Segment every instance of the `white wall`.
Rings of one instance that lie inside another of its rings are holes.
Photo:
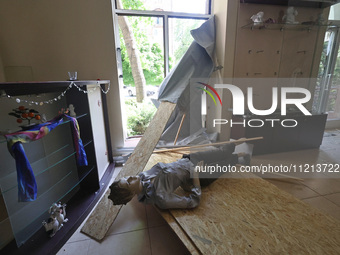
[[[215,16],[216,34],[216,43],[215,47],[216,55],[216,65],[222,65],[223,69],[212,74],[212,79],[227,78],[232,78],[234,70],[234,62],[236,42],[237,19],[238,15],[239,1],[213,0],[212,12]],[[222,127],[218,128],[211,127],[212,119],[217,118],[230,119],[231,114],[228,110],[231,106],[231,95],[224,90],[222,94],[220,92],[224,105],[223,109],[219,109],[213,106],[211,101],[208,101],[207,118],[207,128],[208,132],[219,132],[219,140],[229,140],[230,128],[227,124]]]
[[[114,39],[111,0],[89,0],[85,1],[79,0],[68,1],[64,0],[0,0],[0,82],[27,79],[40,81],[67,80],[67,71],[78,71],[78,79],[82,80],[103,79],[111,81],[111,89],[108,95],[108,102],[112,147],[123,146],[122,118],[120,108],[120,101]],[[0,243],[4,244],[12,238],[8,235],[1,238]],[[10,226],[4,221],[1,229],[10,232]]]
[[[5,82],[5,77],[3,65],[1,55],[0,53],[0,82]]]
[[[340,20],[340,3],[332,6],[331,5],[329,16],[329,20]]]
[[[112,142],[113,147],[123,145],[122,117],[120,110],[120,101],[118,84],[113,26],[111,0],[90,0],[86,1],[76,0],[69,1],[65,0],[20,0],[16,1],[8,0],[1,0],[0,5],[0,54],[6,74],[6,70],[11,70],[11,81],[15,72],[19,78],[24,67],[32,69],[32,79],[41,81],[46,80],[64,80],[68,79],[67,71],[78,71],[78,79],[83,80],[98,79],[96,78],[111,80],[111,90],[108,94],[109,113]]]

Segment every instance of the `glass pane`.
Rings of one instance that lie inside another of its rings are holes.
[[[131,63],[129,54],[132,49],[133,48],[140,60],[147,85],[159,85],[162,81],[164,77],[164,62],[163,58],[164,54],[163,45],[163,33],[162,18],[156,17],[146,17],[128,16],[130,17],[119,16],[118,19],[127,18],[129,28],[132,33],[125,33],[128,29],[123,28],[124,34],[122,33],[121,22],[119,22],[120,30],[119,28],[120,34],[121,54],[123,70],[123,77],[124,85],[128,87],[134,87],[135,83],[132,72]],[[135,96],[135,88],[127,88],[126,92],[128,96]],[[133,44],[137,47],[132,47]]]
[[[209,0],[153,0],[121,0],[123,5],[123,9],[137,10],[162,11],[167,11],[180,12],[198,14],[209,14]],[[122,8],[117,8],[120,9]]]
[[[335,41],[336,34],[337,34],[334,30],[326,31],[324,43],[317,80],[317,84],[315,90],[313,106],[313,110],[319,112],[327,112],[328,114],[327,119],[330,120],[336,119],[340,119],[340,52],[333,49]],[[334,72],[331,66],[333,62],[333,56],[334,55],[335,61]]]
[[[324,112],[324,109],[320,110],[321,106],[324,87],[324,83],[327,75],[326,73],[327,71],[327,67],[330,51],[330,45],[331,31],[327,31],[325,34],[324,43],[320,62],[316,85],[314,93],[313,106],[312,110],[314,111],[312,112]]]
[[[14,159],[8,151],[7,144],[4,139],[0,139],[0,158],[1,162],[0,181],[0,196],[3,203],[0,200],[0,211],[8,214],[8,220],[0,223],[0,228],[11,229],[18,245],[19,246],[26,242],[35,232],[42,228],[42,221],[48,219],[48,209],[53,203],[58,201],[78,184],[80,179],[78,173],[74,154],[75,152],[71,130],[69,124],[64,124],[58,126],[50,133],[41,139],[23,144],[26,155],[32,167],[38,188],[37,200],[30,202],[18,202],[18,191],[17,172]],[[4,130],[11,133],[20,129],[19,126],[23,124],[28,124],[27,120],[23,120],[21,124],[17,123],[17,118],[7,114],[22,105],[13,100],[1,100],[1,106],[2,110],[0,114],[2,119],[7,121],[0,122],[0,130]],[[62,99],[54,102],[53,104],[44,104],[42,107],[34,104],[34,109],[45,115],[48,120],[53,118],[59,110],[67,105],[66,97],[62,97]],[[30,100],[37,100],[42,101],[57,97],[61,93],[48,93],[44,94],[27,96],[20,96],[19,99]],[[0,234],[0,245],[5,240]],[[30,108],[33,106],[28,106],[23,103],[23,106]],[[38,122],[35,119],[31,121]],[[85,146],[86,141],[83,141]],[[8,224],[10,221],[11,227]]]
[[[205,22],[205,20],[193,19],[189,19],[169,18],[169,53],[170,61],[169,59],[170,67],[170,71],[179,61],[183,56],[189,47],[193,40],[191,35],[190,30],[195,29]]]
[[[340,51],[338,51],[337,56],[335,67],[332,80],[330,91],[327,108],[326,110],[328,113],[328,119],[340,119]]]
[[[143,135],[155,112],[156,108],[150,100],[158,97],[158,90],[160,85],[164,78],[164,65],[163,32],[163,19],[159,17],[118,16],[119,22],[122,67],[123,75],[123,86],[124,102],[122,106],[125,110],[125,119],[127,130],[127,137]],[[141,69],[138,73],[144,75],[146,86],[146,96],[143,103],[136,103],[135,73],[133,74],[132,70],[136,71],[140,69],[139,65],[135,61],[137,58],[140,62]],[[138,138],[134,139],[131,138],[125,142],[125,147],[134,147],[138,142]],[[122,20],[124,17],[125,21]],[[136,54],[135,56],[132,51]]]

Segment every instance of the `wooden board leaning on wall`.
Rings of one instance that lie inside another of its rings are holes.
[[[166,124],[175,108],[176,104],[166,102],[162,102],[145,133],[126,163],[116,178],[117,180],[125,176],[137,175],[139,173],[143,170],[151,155],[164,129]],[[122,206],[123,205],[113,205],[112,201],[108,199],[110,192],[109,188],[90,216],[80,231],[98,241],[102,240],[118,214]]]

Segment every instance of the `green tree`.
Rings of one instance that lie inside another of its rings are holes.
[[[146,81],[146,84],[155,85],[159,85],[162,81],[164,77],[164,68],[163,53],[160,45],[151,41],[147,33],[152,27],[154,23],[152,17],[145,17],[131,16],[133,17],[126,17],[130,25],[130,30],[133,35],[138,52],[140,62],[144,77]],[[129,85],[136,86],[136,82],[133,75],[134,68],[132,67],[126,43],[121,29],[120,34],[121,51],[123,71],[123,78],[124,84]],[[132,9],[145,10],[144,6],[141,1],[123,0],[122,3],[124,9]]]
[[[140,53],[139,55],[143,71],[144,76],[146,81],[146,84],[151,85],[159,85],[164,78],[164,69],[163,52],[159,44],[148,41],[147,35],[140,30],[136,24],[139,17],[130,17],[137,21],[133,23],[132,28],[135,32],[134,33],[136,39],[136,43]],[[121,52],[123,71],[123,78],[124,84],[129,85],[136,86],[132,74],[132,70],[126,47],[121,36]],[[141,17],[142,19],[146,19],[145,17]]]
[[[183,56],[193,41],[193,37],[191,35],[190,31],[199,27],[205,20],[190,19],[186,19],[185,21],[182,19],[177,19],[173,21],[174,23],[174,37],[173,41],[175,49],[174,53],[174,57],[171,60],[172,65],[176,65],[179,61]]]
[[[143,102],[146,94],[146,83],[141,64],[139,51],[137,47],[136,42],[132,28],[126,16],[118,16],[118,22],[124,42],[126,48],[126,52],[131,66],[131,73],[136,86],[136,96],[137,102]],[[116,0],[117,8],[121,9],[124,7],[121,0]]]
[[[137,135],[143,135],[155,113],[157,109],[156,108],[151,102],[145,102],[141,104],[136,103],[136,101],[132,99],[127,99],[129,100],[125,100],[125,107],[127,115],[127,120],[128,136]]]

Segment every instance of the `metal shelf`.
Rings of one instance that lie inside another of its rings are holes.
[[[325,25],[305,24],[297,24],[277,23],[268,23],[262,22],[264,23],[253,24],[255,23],[250,23],[241,27],[242,29],[259,30],[278,30],[283,31],[287,30],[304,31],[310,31],[314,29],[323,28],[328,28],[337,27],[337,26],[329,24]]]
[[[86,114],[81,114],[77,116],[76,117],[77,120],[88,115],[88,113],[84,113]],[[0,144],[3,143],[7,143],[7,140],[5,138],[1,138],[0,140]],[[65,121],[58,126],[60,126],[70,122],[70,120],[67,120]],[[16,131],[14,132],[17,132],[22,131],[20,130]]]
[[[43,210],[35,209],[40,201],[51,200],[51,194],[54,194],[59,187],[57,186],[72,186],[67,190],[66,190],[62,196],[56,197],[54,199],[50,204],[60,201],[66,196],[70,193],[81,184],[81,183],[92,171],[97,168],[93,165],[88,171],[84,171],[77,181],[72,177],[72,174],[78,174],[70,172],[64,176],[53,186],[48,190],[42,194],[40,194],[36,201],[28,203],[30,204],[23,207],[10,215],[9,218],[15,218],[15,221],[12,221],[12,228],[16,233],[16,237],[19,237],[19,239],[24,240],[28,238],[32,230],[32,225],[41,224],[41,218],[49,217],[48,216],[47,210]],[[41,212],[36,214],[35,218],[28,222],[25,216],[27,210],[31,210]],[[33,225],[33,230],[35,227]]]
[[[300,7],[320,8],[325,8],[331,6],[340,2],[339,0],[240,0],[240,3],[260,4],[273,5],[293,6]]]
[[[31,164],[32,169],[34,170],[35,166],[35,165],[39,165],[43,161],[47,161],[58,154],[66,155],[56,162],[38,172],[35,172],[35,177],[37,178],[42,174],[49,170],[53,170],[52,169],[68,159],[76,154],[76,153],[77,152],[73,151],[73,146],[66,144],[60,148],[43,158]],[[8,192],[18,187],[17,180],[16,181],[17,175],[16,170],[12,169],[11,173],[5,176],[0,179],[0,187],[1,185],[0,195],[3,195]],[[94,141],[89,141],[83,144],[85,149],[89,144],[93,142]]]

